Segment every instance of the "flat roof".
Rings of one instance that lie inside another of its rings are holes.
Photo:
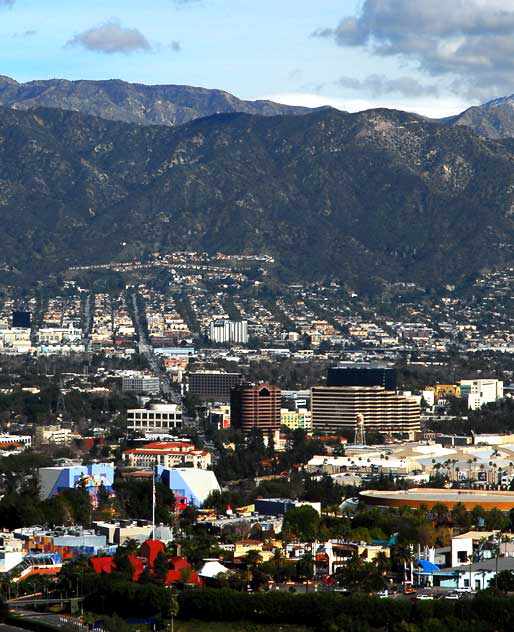
[[[458,503],[463,503],[469,510],[477,505],[490,509],[494,507],[507,511],[514,508],[514,492],[506,491],[492,491],[482,490],[460,489],[413,488],[409,490],[389,491],[367,490],[359,493],[359,499],[368,504],[397,507],[404,506],[417,507],[424,505],[431,507],[439,502],[451,508]]]

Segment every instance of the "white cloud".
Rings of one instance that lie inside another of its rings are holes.
[[[295,93],[279,93],[268,95],[261,98],[289,105],[295,105],[313,108],[325,106],[330,106],[343,111],[354,112],[377,108],[385,108],[396,109],[415,113],[432,118],[442,118],[460,113],[474,103],[455,97],[449,97],[433,98],[427,97],[416,99],[403,99],[383,98],[379,100],[332,97],[326,97],[318,94],[293,92]]]
[[[122,27],[118,20],[113,20],[86,30],[74,36],[71,40],[67,42],[67,46],[81,46],[89,50],[99,52],[106,54],[121,53],[127,54],[138,51],[150,51],[152,47],[144,35],[138,29]]]

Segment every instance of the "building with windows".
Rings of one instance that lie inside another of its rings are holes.
[[[416,398],[403,396],[379,386],[360,386],[334,387],[318,386],[311,389],[311,401],[313,429],[328,433],[346,433],[347,438],[353,437],[355,430],[357,417],[363,417],[366,432],[376,432],[389,435],[393,434],[406,435],[410,438],[414,438],[414,433],[420,431],[420,406]]]
[[[128,375],[122,377],[122,391],[125,392],[153,394],[154,395],[159,394],[160,390],[160,381],[158,377],[148,375],[141,374],[137,375]]]
[[[192,443],[183,441],[153,442],[141,447],[127,450],[123,452],[123,460],[125,465],[132,467],[151,467],[156,465],[160,465],[167,468],[182,467],[190,467],[202,469],[206,469],[212,465],[211,453],[205,451],[196,449]]]
[[[149,408],[131,409],[127,409],[127,427],[129,430],[143,434],[149,433],[156,433],[169,434],[177,430],[182,428],[182,408],[176,404],[152,404]]]
[[[265,433],[279,429],[281,422],[281,391],[279,387],[266,384],[243,384],[232,391],[231,400],[231,425],[240,428],[247,434],[256,428]]]
[[[209,336],[212,341],[218,343],[235,343],[246,344],[248,341],[248,326],[247,321],[234,321],[223,319],[219,320],[216,320],[210,323],[209,332]]]
[[[51,444],[62,445],[66,445],[76,438],[82,438],[79,434],[74,433],[70,428],[65,428],[60,425],[49,425],[47,426],[37,426],[35,429],[35,444],[38,446]]]
[[[231,390],[242,383],[242,375],[239,373],[228,373],[220,371],[197,371],[189,374],[189,392],[204,401],[215,401],[226,402],[230,401]]]
[[[355,364],[351,364],[338,366],[328,369],[327,378],[327,386],[381,386],[385,389],[390,390],[396,390],[396,369],[392,368],[365,364]]]
[[[301,429],[310,432],[312,429],[312,415],[310,410],[303,408],[293,411],[283,408],[281,410],[281,425],[287,427],[292,430]]]
[[[499,399],[503,398],[503,381],[492,379],[478,379],[474,380],[460,380],[460,397],[466,400],[469,409],[475,410],[481,408],[484,404],[496,402]]]

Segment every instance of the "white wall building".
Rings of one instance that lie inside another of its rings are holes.
[[[210,323],[209,336],[212,341],[218,343],[237,343],[246,344],[248,341],[248,325],[246,321],[216,320]]]
[[[168,434],[182,427],[182,408],[176,404],[152,404],[149,409],[131,409],[127,410],[128,429],[137,432],[144,434],[150,432]]]
[[[467,400],[468,408],[474,410],[480,408],[485,404],[495,402],[499,399],[503,398],[503,381],[492,379],[479,379],[475,380],[460,380],[460,388],[461,398]]]

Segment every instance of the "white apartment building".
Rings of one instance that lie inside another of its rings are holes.
[[[468,408],[474,410],[481,408],[484,404],[493,403],[499,399],[503,398],[503,381],[495,379],[478,379],[474,380],[460,380],[460,397],[467,400]]]
[[[209,332],[209,336],[212,341],[218,343],[237,343],[246,344],[248,341],[248,325],[247,321],[234,321],[221,319],[210,322]]]
[[[168,434],[182,427],[182,408],[176,404],[152,404],[149,409],[144,408],[127,410],[128,429],[137,432],[144,434],[151,432]]]

